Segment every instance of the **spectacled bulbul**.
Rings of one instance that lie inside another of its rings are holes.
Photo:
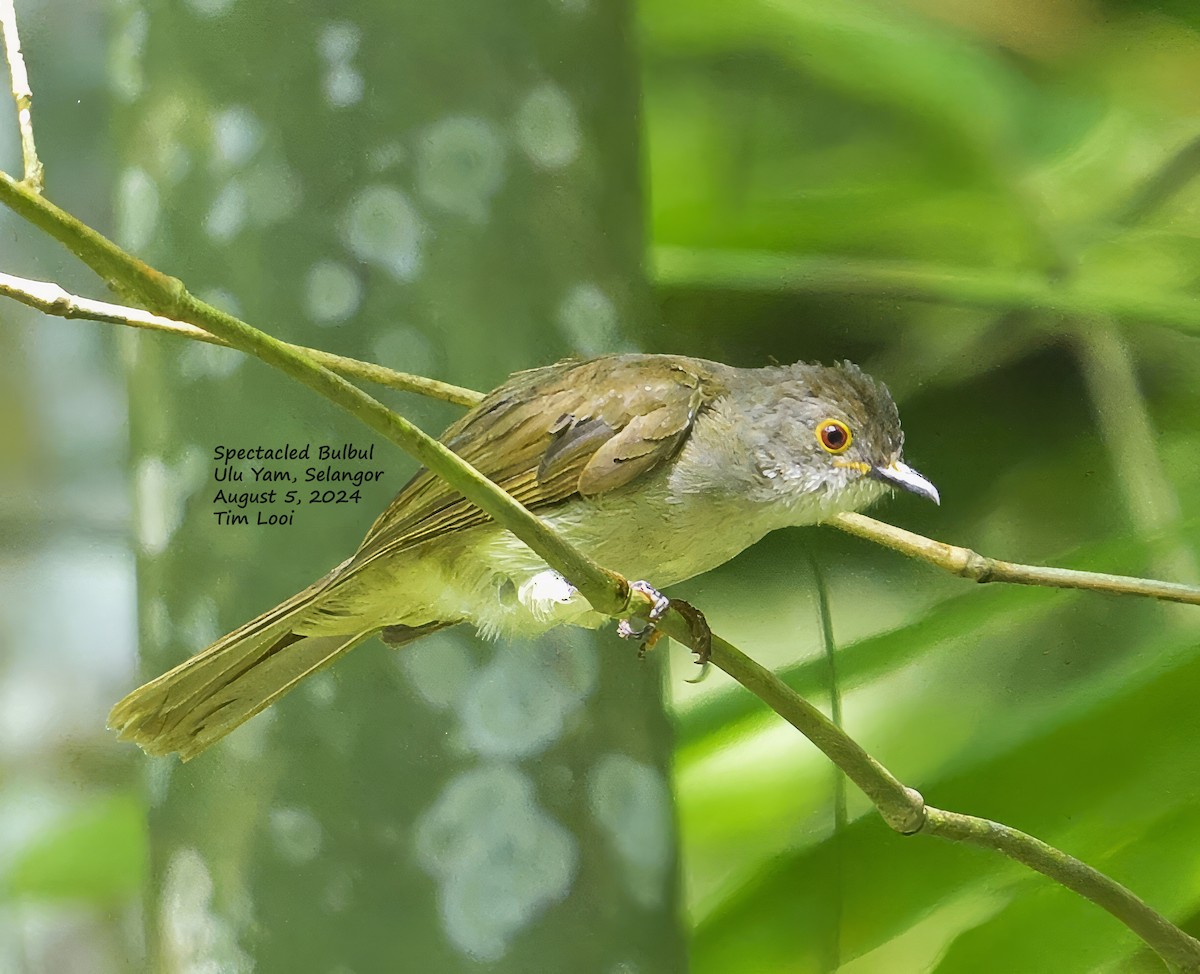
[[[810,364],[743,369],[683,356],[623,354],[557,364],[515,374],[444,432],[442,442],[607,569],[663,587],[709,571],[779,527],[817,523],[841,512],[860,509],[895,487],[939,502],[936,487],[902,461],[903,436],[896,407],[887,389],[849,362],[830,367]],[[422,468],[374,523],[356,553],[318,581],[122,699],[112,710],[108,725],[152,754],[191,758],[278,699],[306,676],[323,668],[375,633],[394,646],[466,621],[490,638],[534,635],[564,623],[594,628],[604,621],[560,574],[441,479]]]

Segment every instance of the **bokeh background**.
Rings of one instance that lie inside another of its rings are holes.
[[[559,355],[628,348],[696,354],[738,364],[851,358],[888,383],[901,405],[911,462],[942,488],[941,508],[898,497],[875,513],[908,528],[1012,560],[1199,581],[1200,499],[1200,12],[1181,2],[858,0],[644,0],[633,9],[591,0],[529,0],[483,16],[459,4],[258,5],[222,0],[169,4],[19,3],[50,197],[278,335],[480,388]],[[594,661],[568,673],[553,743],[480,746],[463,728],[458,693],[542,678],[471,643],[436,645],[411,666],[368,651],[239,750],[173,771],[115,743],[102,727],[108,707],[136,681],[139,634],[150,670],[183,655],[317,575],[358,540],[374,511],[333,512],[304,534],[214,553],[205,502],[183,505],[174,555],[147,541],[145,457],[164,458],[156,477],[182,496],[205,482],[183,440],[270,439],[287,413],[304,428],[363,438],[309,396],[253,367],[87,323],[46,319],[5,303],[0,323],[0,970],[61,974],[137,970],[560,970],[574,954],[578,969],[608,972],[1146,972],[1162,965],[1101,910],[988,853],[890,833],[852,788],[840,816],[834,771],[813,748],[718,673],[699,685],[676,650],[665,685],[673,727],[654,720],[653,670],[610,677],[626,648],[603,636],[591,649],[540,647],[536,659]],[[816,593],[826,585],[846,727],[875,755],[938,806],[990,816],[1040,836],[1116,877],[1193,934],[1200,934],[1200,609],[1090,594],[972,585],[823,527],[779,533],[714,573],[680,587],[717,629],[822,704],[831,696]],[[449,920],[446,874],[416,865],[415,826],[451,781],[500,758],[511,782],[536,782],[539,835],[572,835],[579,870],[564,887],[525,882],[525,905],[474,940]],[[46,242],[0,212],[0,267],[104,297],[103,288]],[[338,221],[360,179],[397,188],[363,242]],[[625,752],[619,697],[638,684],[649,741],[635,766],[588,758]],[[326,922],[356,944],[356,961],[317,957],[303,933]],[[372,944],[406,896],[423,898],[407,944]],[[419,741],[391,756],[344,731],[361,719]],[[674,748],[673,830],[645,814]],[[658,893],[626,883],[646,839],[656,851]],[[417,236],[429,277],[371,242]],[[11,105],[0,103],[0,165],[19,168]],[[388,400],[436,430],[453,412],[394,396]],[[643,921],[625,954],[603,949],[630,915]],[[615,818],[596,811],[597,780],[618,782]],[[312,964],[287,968],[278,940],[304,943]],[[286,895],[312,885],[315,916],[292,912]],[[377,810],[381,846],[352,841]],[[320,804],[332,780],[354,805]],[[376,886],[372,863],[407,864]],[[279,795],[275,769],[309,790]],[[445,114],[471,123],[436,130]]]

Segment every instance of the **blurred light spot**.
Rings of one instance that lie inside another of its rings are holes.
[[[190,152],[185,145],[177,141],[172,141],[162,146],[160,157],[162,172],[162,179],[170,186],[177,186],[188,175],[192,168],[192,160]]]
[[[293,170],[273,155],[269,154],[259,160],[245,173],[245,184],[248,196],[249,214],[251,221],[260,226],[270,226],[291,215],[298,209],[303,197],[300,179]]]
[[[406,195],[396,188],[385,185],[373,185],[357,193],[349,204],[342,223],[342,235],[351,252],[362,261],[379,266],[399,281],[410,281],[418,275],[422,261],[422,244],[427,232],[424,223]]]
[[[330,672],[321,672],[307,678],[303,683],[304,690],[312,703],[319,706],[328,707],[335,702],[337,694],[337,680]]]
[[[9,669],[0,683],[0,753],[10,756],[39,752],[62,737],[57,725],[61,719],[59,710],[65,703],[53,672],[13,672]]]
[[[205,468],[203,456],[196,447],[188,447],[175,465],[168,465],[158,456],[142,457],[135,466],[134,480],[136,511],[137,539],[143,553],[152,556],[162,551],[181,522],[188,497],[205,482]]]
[[[168,485],[169,477],[167,468],[160,457],[150,456],[139,461],[134,472],[137,522],[137,535],[140,548],[146,555],[155,555],[164,550],[180,519],[181,512],[177,505],[170,502]]]
[[[477,961],[490,962],[503,958],[513,937],[549,906],[567,894],[577,865],[576,839],[538,807],[531,782],[518,769],[502,765],[469,770],[453,779],[416,824],[416,849],[419,862],[439,883],[438,902],[444,932],[452,945]]]
[[[157,595],[152,597],[148,600],[143,617],[143,623],[145,627],[145,636],[151,647],[156,648],[164,646],[171,637],[171,625],[168,607],[165,599]]]
[[[343,63],[349,61],[357,52],[361,39],[361,29],[351,22],[345,21],[327,23],[319,30],[317,42],[318,51],[322,58],[331,63]]]
[[[236,317],[240,317],[242,313],[241,305],[237,298],[230,291],[220,288],[206,288],[198,292],[198,296],[207,303]]]
[[[268,824],[274,849],[280,858],[294,865],[298,865],[312,861],[320,853],[322,842],[322,830],[318,819],[308,810],[290,807],[273,808],[269,813]]]
[[[323,89],[326,101],[331,107],[338,108],[348,107],[360,101],[364,93],[365,83],[360,73],[353,67],[347,64],[339,64],[330,67],[324,78]]]
[[[539,167],[549,169],[560,168],[572,162],[578,156],[582,136],[576,112],[565,92],[554,84],[543,84],[529,93],[518,108],[515,121],[517,142],[528,157]]]
[[[313,265],[307,275],[305,285],[305,305],[309,317],[315,322],[322,325],[336,325],[349,318],[357,311],[362,299],[362,288],[357,276],[350,268],[339,262],[324,260]]]
[[[419,139],[417,150],[417,185],[422,197],[441,209],[480,222],[486,219],[490,200],[504,182],[505,149],[498,133],[491,123],[481,118],[469,117],[449,117],[432,124]]]
[[[189,644],[193,651],[197,651],[215,641],[221,634],[218,617],[218,606],[214,599],[207,595],[200,595],[190,607],[180,624],[180,633]]]
[[[327,912],[334,913],[341,913],[349,908],[352,901],[354,886],[353,878],[348,871],[343,871],[334,876],[327,885],[322,897],[322,905]]]
[[[143,60],[145,43],[148,32],[148,14],[144,9],[136,8],[127,12],[124,17],[124,23],[117,31],[109,50],[108,77],[112,91],[121,101],[132,102],[142,93],[144,85]]]
[[[158,808],[166,799],[169,792],[170,783],[173,772],[179,763],[174,757],[160,757],[144,756],[144,776],[148,801],[151,807]]]
[[[264,139],[262,124],[249,108],[240,105],[229,107],[218,112],[213,120],[212,131],[212,161],[214,173],[226,173],[243,166],[259,151]]]
[[[401,670],[420,696],[433,707],[443,709],[457,705],[467,688],[474,672],[475,665],[460,636],[449,632],[441,632],[425,637],[396,655]]]
[[[136,252],[144,251],[154,238],[159,211],[159,199],[157,187],[153,179],[141,168],[133,167],[124,171],[118,180],[115,205],[116,238],[123,248]]]
[[[520,758],[541,752],[561,736],[567,722],[594,689],[598,666],[595,648],[586,636],[580,638],[569,629],[559,629],[530,644],[502,644],[471,685],[461,706],[462,732],[466,745],[483,756]]]
[[[248,198],[245,188],[238,179],[230,179],[222,188],[213,202],[203,221],[203,226],[206,233],[215,243],[227,243],[237,236],[244,224],[247,216]]]
[[[438,349],[422,330],[411,325],[397,324],[390,327],[373,342],[374,361],[395,369],[421,375],[437,375],[441,368],[442,357]]]
[[[199,852],[191,848],[182,848],[171,857],[163,883],[160,905],[160,930],[162,938],[163,970],[172,974],[249,974],[253,969],[252,961],[239,947],[233,927],[228,921],[217,915],[212,906],[214,886],[210,872]],[[243,917],[243,924],[249,926],[249,917]]]
[[[178,366],[181,377],[190,381],[227,378],[239,368],[246,358],[245,354],[234,349],[197,341],[191,341],[186,343],[179,356]]]
[[[328,65],[321,84],[326,100],[333,108],[347,107],[361,101],[365,86],[362,76],[350,62],[357,52],[361,38],[361,30],[350,22],[335,22],[327,25],[320,30],[317,41],[318,51]]]
[[[251,763],[261,759],[267,751],[268,742],[278,716],[278,709],[268,708],[237,728],[217,745],[223,749],[225,753],[242,762]]]
[[[392,141],[383,144],[369,151],[366,158],[368,167],[372,172],[379,173],[403,163],[407,158],[407,153],[402,144],[396,141]]]
[[[232,7],[235,0],[187,0],[188,6],[190,6],[194,12],[203,17],[214,17],[222,14]]]
[[[644,907],[651,908],[660,905],[666,893],[672,846],[672,822],[669,790],[659,772],[623,754],[613,753],[600,758],[590,773],[588,781],[588,801],[592,815],[608,835],[623,867],[627,886],[636,901]]]
[[[572,288],[559,307],[557,314],[557,323],[564,337],[580,355],[594,355],[614,350],[621,340],[616,309],[611,300],[594,283],[581,283]]]

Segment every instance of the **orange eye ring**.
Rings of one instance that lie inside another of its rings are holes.
[[[836,419],[831,418],[823,421],[817,425],[816,435],[821,447],[829,453],[835,455],[840,455],[846,452],[853,442],[853,436],[846,424]]]

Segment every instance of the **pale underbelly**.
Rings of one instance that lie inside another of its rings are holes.
[[[364,630],[394,625],[421,626],[436,622],[470,621],[488,636],[532,635],[565,623],[594,627],[605,620],[567,586],[553,584],[558,578],[540,557],[509,533],[488,524],[378,561],[331,587],[310,627],[313,631]],[[698,496],[672,503],[643,491],[635,505],[621,497],[575,502],[541,514],[567,540],[603,567],[661,589],[703,573],[727,561],[783,523],[809,523],[826,514],[821,510],[784,512],[715,501],[712,497]]]

